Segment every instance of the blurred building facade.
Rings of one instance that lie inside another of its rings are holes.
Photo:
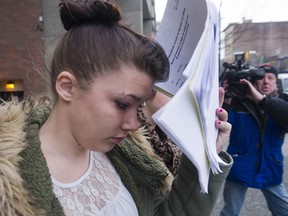
[[[278,68],[281,72],[288,68],[288,22],[272,22],[254,23],[248,20],[241,24],[235,23],[230,24],[224,31],[225,35],[224,44],[225,52],[223,61],[231,63],[231,62],[235,61],[234,54],[240,52],[245,52],[247,60],[250,66],[256,66],[261,63],[265,62],[269,62]]]
[[[0,98],[7,100],[13,95],[22,98],[28,96],[49,95],[49,80],[46,68],[49,64],[52,52],[58,39],[64,32],[59,18],[58,9],[59,0],[24,0],[18,1],[2,0],[0,10],[0,64]],[[136,31],[152,37],[156,31],[156,25],[154,0],[117,0],[121,9],[124,20],[128,24]]]
[[[18,1],[2,0],[0,10],[0,98],[5,99],[13,94],[20,98],[42,94],[49,94],[49,83],[46,68],[49,63],[50,56],[57,40],[64,32],[59,19],[58,8],[59,0],[24,0]],[[281,71],[288,68],[288,22],[254,23],[250,21],[246,21],[241,24],[232,23],[224,30],[225,34],[224,45],[225,43],[225,52],[223,61],[230,62],[234,61],[234,53],[244,51],[247,53],[249,65],[255,66],[260,63],[269,61],[275,65]],[[120,6],[124,20],[128,24],[136,31],[152,37],[156,34],[155,4],[153,0],[115,0]]]
[[[25,95],[25,91],[31,94],[42,91],[45,87],[45,83],[43,77],[36,72],[39,69],[43,66],[43,59],[44,55],[43,44],[43,28],[41,20],[41,1],[37,0],[23,0],[19,1],[1,0],[0,15],[0,94],[0,98],[5,100],[12,94],[21,98]]]

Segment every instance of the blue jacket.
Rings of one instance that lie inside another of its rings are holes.
[[[265,188],[282,183],[283,169],[283,155],[281,150],[286,132],[288,127],[288,102],[287,95],[282,95],[279,97],[267,97],[259,104],[248,100],[235,98],[229,108],[227,108],[229,115],[229,121],[232,125],[232,128],[229,145],[227,151],[234,158],[234,163],[227,178],[228,179],[242,184],[248,187],[257,188]]]

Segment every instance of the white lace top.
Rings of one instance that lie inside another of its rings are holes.
[[[70,216],[109,216],[122,215],[137,216],[138,212],[135,203],[130,194],[123,184],[119,176],[110,161],[105,154],[97,152],[90,153],[90,161],[89,168],[83,176],[75,182],[66,184],[61,183],[52,177],[53,190],[64,209],[65,215]]]

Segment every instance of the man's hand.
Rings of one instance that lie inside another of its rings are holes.
[[[265,96],[266,95],[262,95],[249,81],[245,79],[241,79],[240,82],[248,86],[249,88],[249,90],[246,96],[248,98],[256,102],[260,102]]]

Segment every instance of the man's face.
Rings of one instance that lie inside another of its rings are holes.
[[[272,73],[266,72],[264,78],[260,80],[257,80],[254,84],[255,88],[262,94],[268,95],[277,89],[277,80],[276,76]]]

